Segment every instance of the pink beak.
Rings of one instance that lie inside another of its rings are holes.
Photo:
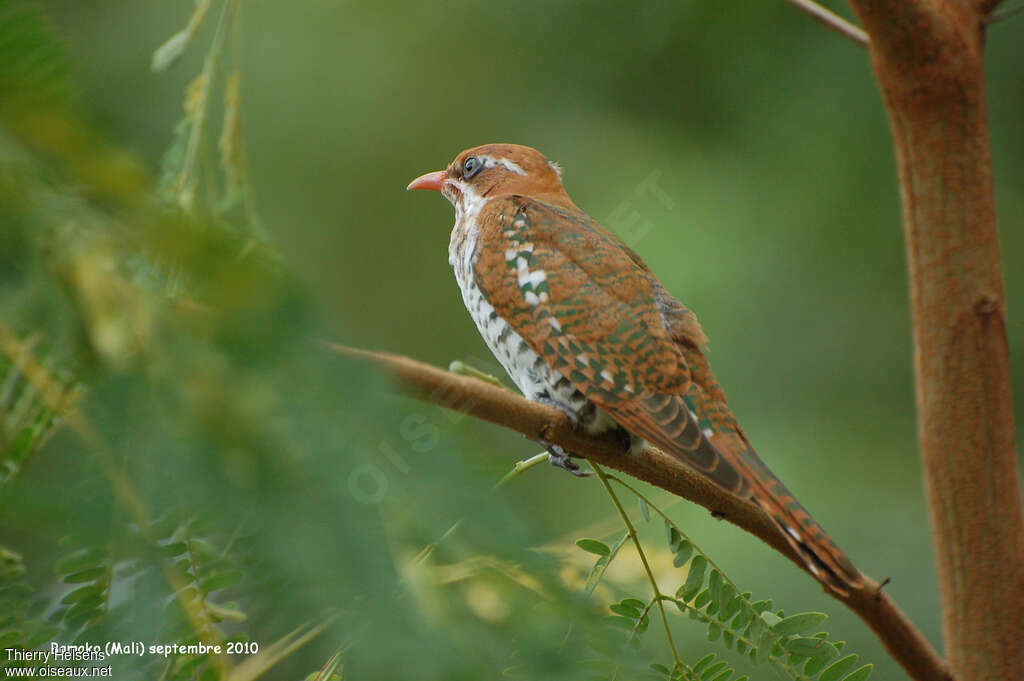
[[[431,190],[441,192],[444,181],[448,178],[446,171],[437,171],[425,174],[415,179],[407,186],[407,190]]]

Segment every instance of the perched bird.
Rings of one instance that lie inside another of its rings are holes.
[[[445,170],[424,174],[407,187],[439,191],[456,207],[448,255],[467,308],[488,346],[526,398],[558,408],[589,433],[622,429],[634,448],[647,441],[701,473],[728,492],[754,501],[777,525],[814,575],[830,589],[844,594],[863,585],[861,574],[757,455],[737,423],[702,351],[707,340],[694,314],[668,293],[637,253],[577,207],[563,188],[560,168],[534,149],[514,144],[489,144],[461,152]],[[561,448],[549,446],[551,462],[579,474],[578,468]]]

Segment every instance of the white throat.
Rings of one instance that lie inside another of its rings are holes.
[[[449,262],[455,270],[457,278],[470,277],[473,263],[478,233],[478,219],[481,211],[490,199],[478,194],[470,184],[460,180],[453,180],[452,184],[458,193],[446,187],[442,194],[454,205],[456,216],[449,247]]]

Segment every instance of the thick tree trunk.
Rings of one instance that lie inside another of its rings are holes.
[[[983,71],[984,16],[995,2],[973,3],[950,0],[850,0],[870,36],[871,57],[890,117],[898,165],[910,281],[920,446],[935,538],[943,616],[944,638],[951,670],[958,681],[1024,679],[1024,525],[1016,465],[1004,299],[994,202]]]

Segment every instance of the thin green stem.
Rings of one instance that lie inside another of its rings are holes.
[[[601,467],[593,462],[589,463],[608,493],[626,527],[632,541],[636,548],[652,588],[661,616],[670,648],[672,652],[674,662],[673,675],[676,669],[682,669],[686,667],[680,658],[672,636],[667,617],[662,601],[663,594],[660,590],[646,555],[638,538],[636,529],[611,486],[607,476]]]
[[[636,620],[636,623],[631,631],[630,640],[636,637],[640,626],[649,613],[650,610],[658,601],[669,597],[664,595],[656,594],[649,602]]]
[[[509,472],[498,481],[493,487],[493,491],[500,489],[516,477],[517,477],[527,470],[539,464],[547,461],[549,456],[549,452],[545,451],[533,456],[527,459],[518,461]]]

